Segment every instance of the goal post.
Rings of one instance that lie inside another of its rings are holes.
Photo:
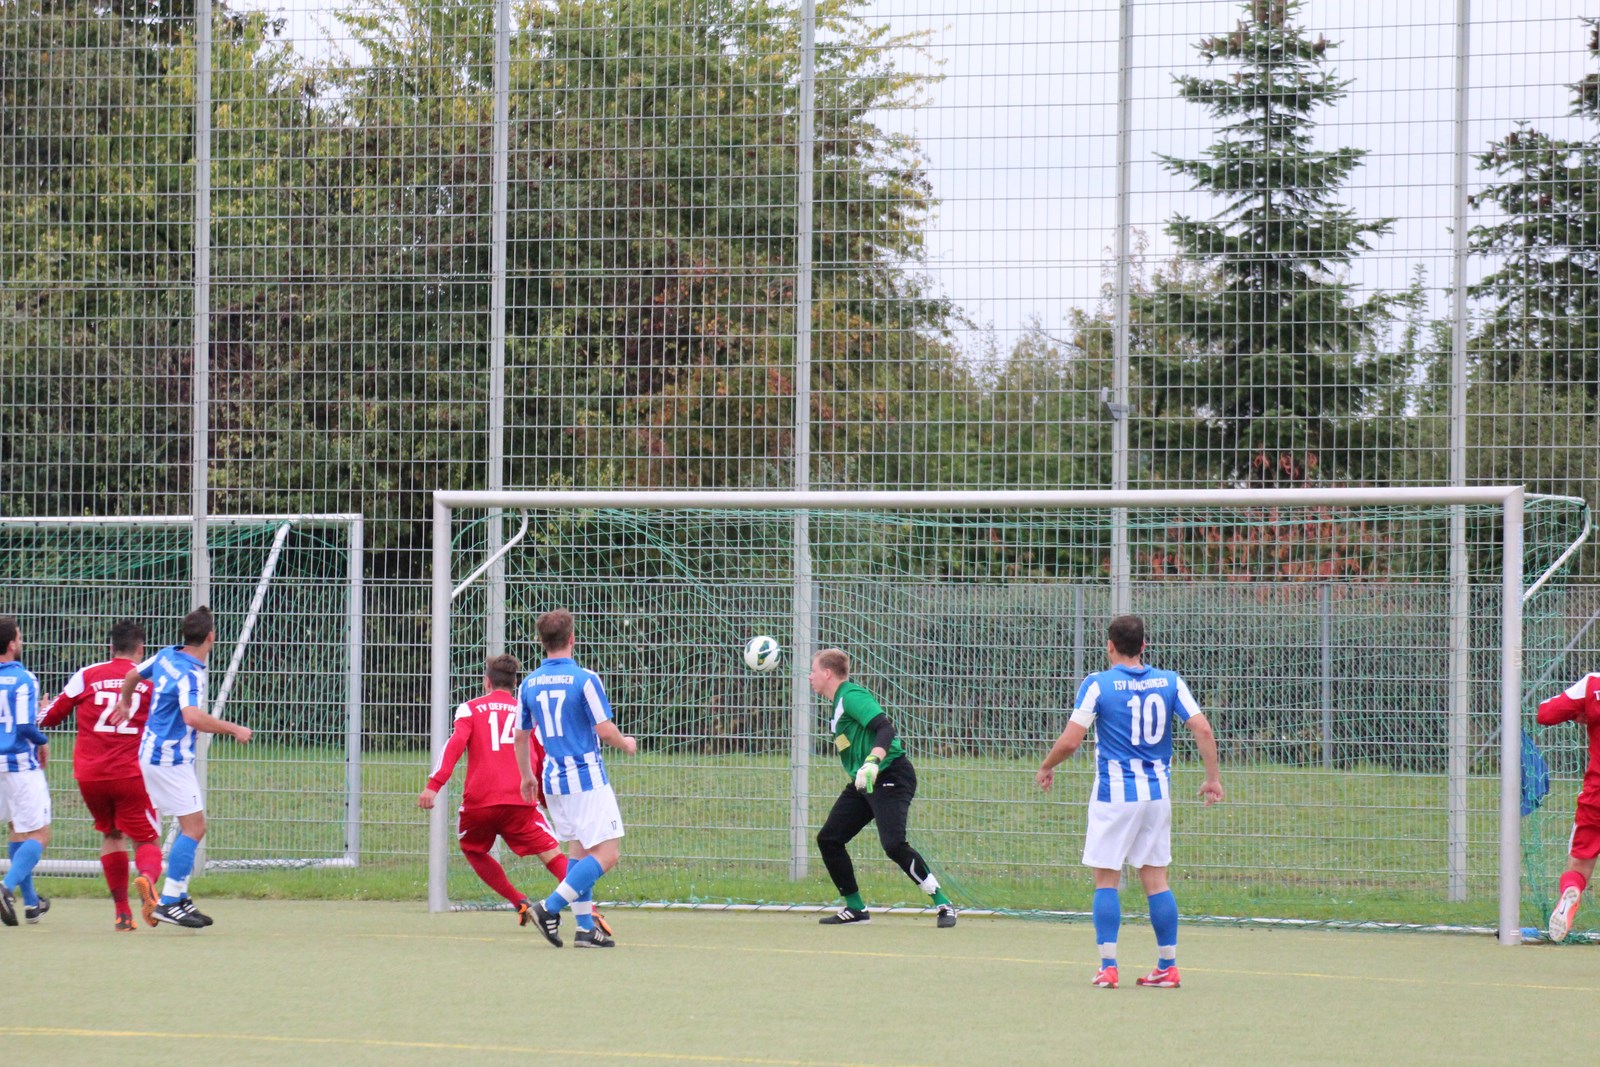
[[[484,572],[487,539],[467,532],[493,508],[536,516],[526,538],[506,545],[510,647],[535,656],[530,624],[537,611],[557,606],[562,589],[583,590],[589,612],[608,612],[602,641],[579,639],[594,655],[592,666],[609,678],[610,658],[627,655],[630,670],[645,670],[618,636],[630,626],[662,626],[657,614],[726,583],[727,592],[684,621],[677,639],[685,645],[737,637],[723,632],[733,617],[767,619],[789,629],[779,640],[788,648],[822,647],[829,643],[893,646],[896,671],[937,676],[940,699],[959,695],[962,666],[939,641],[1004,643],[1029,626],[1079,637],[1051,636],[1045,676],[1015,683],[1032,719],[1016,736],[984,737],[985,718],[971,738],[956,724],[929,724],[930,738],[907,728],[913,753],[984,762],[984,775],[1008,775],[1002,794],[972,820],[994,826],[992,842],[979,835],[978,853],[1013,842],[1027,846],[1030,858],[1014,860],[1028,877],[1051,880],[1077,859],[1064,845],[1053,858],[1037,859],[1040,830],[1011,822],[1015,812],[1038,812],[1015,778],[1022,758],[1038,759],[1063,724],[1076,664],[1099,667],[1098,626],[1083,626],[1082,611],[1102,619],[1110,609],[1109,588],[1102,561],[1112,536],[1132,536],[1136,554],[1132,610],[1167,618],[1169,634],[1186,620],[1223,620],[1209,629],[1153,648],[1155,661],[1190,675],[1206,673],[1200,661],[1230,665],[1209,682],[1226,761],[1232,744],[1258,762],[1224,766],[1249,785],[1270,779],[1291,791],[1297,774],[1324,775],[1322,767],[1301,771],[1299,735],[1253,706],[1236,690],[1265,659],[1249,642],[1271,642],[1274,626],[1299,634],[1302,615],[1329,631],[1327,586],[1340,601],[1360,602],[1364,629],[1341,648],[1346,660],[1382,658],[1385,626],[1394,626],[1398,641],[1425,639],[1425,653],[1457,656],[1474,671],[1473,699],[1497,702],[1497,816],[1493,833],[1496,930],[1504,945],[1520,941],[1520,797],[1524,566],[1524,490],[1517,485],[1465,488],[1068,491],[769,491],[583,490],[434,493],[432,540],[430,743],[436,758],[447,736],[451,710],[481,672],[482,641],[462,636],[474,628],[470,572]],[[778,693],[769,687],[758,698],[763,705],[780,705],[796,736],[781,739],[789,795],[763,797],[785,813],[783,856],[767,857],[791,876],[807,876],[805,862],[817,821],[816,801],[838,786],[825,777],[829,762],[800,728],[822,714],[802,684]],[[1444,749],[1464,743],[1465,729],[1441,728],[1438,750],[1406,737],[1392,742],[1393,760],[1385,753],[1385,708],[1349,728],[1373,732],[1343,744],[1358,789],[1416,777],[1420,797],[1440,779],[1440,808],[1469,803],[1471,783],[1444,780],[1445,773],[1465,775],[1465,761],[1444,759]],[[819,562],[809,582],[826,597],[782,597],[786,612],[812,602],[813,620],[781,614],[773,589],[793,590],[792,545],[777,546],[772,532],[746,516],[774,512],[810,515],[810,552]],[[1451,515],[1470,515],[1473,607],[1472,648],[1448,648],[1448,601],[1450,543]],[[1358,697],[1394,701],[1393,717],[1433,729],[1438,719],[1465,722],[1470,709],[1412,705],[1423,698],[1362,665]],[[429,908],[447,910],[452,843],[447,805],[435,806],[430,832]],[[1270,828],[1245,827],[1254,851],[1240,872],[1283,871],[1285,862],[1272,849],[1298,854],[1304,847],[1274,823]],[[736,662],[737,646],[663,650],[660,672],[723,670],[720,658]],[[684,787],[704,780],[690,776],[652,796],[651,804],[693,820],[694,797]],[[678,516],[709,516],[722,527],[749,526],[748,543],[722,542],[685,528],[698,520]],[[1458,811],[1425,834],[1441,854],[1452,852],[1451,834],[1467,820]],[[881,596],[864,588],[880,572],[913,594]],[[892,627],[924,611],[940,625],[896,634]],[[717,722],[691,740],[697,751],[718,752]],[[907,690],[910,718],[944,711]],[[642,747],[668,755],[674,741],[641,730]],[[641,819],[641,838],[665,836],[668,829],[653,813]],[[1199,836],[1222,852],[1236,851],[1224,831],[1212,828]],[[685,896],[739,898],[697,879]],[[1330,865],[1329,883],[1361,882],[1358,859],[1355,871]],[[792,773],[801,747],[823,778]],[[638,708],[638,697],[614,683],[613,698],[622,709]],[[953,868],[962,857],[941,856],[938,845],[924,850],[935,865]],[[1085,605],[1071,626],[1058,625],[1068,602]],[[1538,567],[1557,566],[1563,543],[1538,556]],[[1279,676],[1253,678],[1275,693],[1291,690]],[[1403,881],[1415,862],[1409,855],[1395,862],[1394,880]],[[1224,865],[1203,872],[1220,884],[1234,877]],[[1233,721],[1254,723],[1249,737],[1230,737]],[[1332,743],[1326,733],[1308,747],[1321,759]],[[1361,827],[1341,823],[1340,833],[1360,845]],[[1247,793],[1239,805],[1248,824],[1258,820]],[[558,574],[563,556],[581,557],[582,565]],[[802,679],[808,664],[789,662],[787,677]],[[1420,661],[1402,647],[1396,671]],[[884,681],[888,660],[871,668],[874,681]],[[1473,809],[1473,826],[1486,826],[1488,811]],[[654,705],[644,710],[657,725],[668,722]],[[598,628],[580,611],[580,635]],[[1404,820],[1407,799],[1399,799],[1391,818]],[[1454,694],[1451,668],[1438,691]],[[730,675],[728,692],[750,682]],[[659,534],[655,522],[685,527]],[[898,720],[895,693],[884,704]],[[1064,655],[1068,639],[1086,643]],[[1169,651],[1187,640],[1188,656]],[[694,715],[694,708],[675,708],[671,714]],[[631,809],[623,785],[625,818]]]
[[[211,569],[211,605],[218,619],[218,643],[210,663],[209,711],[251,725],[256,737],[249,748],[202,743],[197,764],[216,829],[206,840],[205,871],[266,867],[352,867],[361,863],[364,522],[359,514],[209,515],[206,525]],[[18,615],[25,628],[25,661],[47,695],[57,692],[78,668],[106,659],[109,629],[115,620],[129,617],[145,627],[147,655],[176,640],[178,622],[192,606],[192,519],[182,515],[120,517],[0,516],[0,585],[7,589],[5,613]],[[99,874],[99,843],[72,779],[71,749],[75,735],[68,723],[54,730],[49,772],[56,829],[41,874]]]

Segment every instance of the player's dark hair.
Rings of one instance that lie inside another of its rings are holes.
[[[849,657],[844,651],[836,648],[830,648],[817,652],[814,658],[815,663],[831,673],[845,679],[850,676],[851,664]]]
[[[0,654],[18,637],[20,631],[19,626],[16,618],[12,616],[0,616]]]
[[[1114,648],[1123,656],[1138,656],[1142,654],[1146,643],[1145,631],[1142,619],[1135,615],[1122,615],[1113,619],[1108,626],[1108,637]]]
[[[215,629],[214,618],[210,608],[203,605],[194,609],[183,618],[181,627],[182,643],[186,646],[198,646],[204,643],[206,639]]]
[[[516,687],[520,679],[520,662],[511,654],[502,654],[488,659],[486,666],[486,675],[491,685],[497,689],[511,691]]]
[[[110,633],[110,647],[114,654],[131,654],[136,652],[146,643],[146,636],[142,626],[132,620],[125,619],[114,623]]]
[[[555,609],[541,615],[537,620],[536,627],[541,645],[546,653],[566,648],[572,644],[574,631],[574,619],[570,611],[563,609]]]

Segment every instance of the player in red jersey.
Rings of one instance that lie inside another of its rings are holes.
[[[464,856],[482,881],[516,908],[521,926],[531,922],[530,900],[514,886],[490,850],[498,835],[517,856],[535,855],[558,881],[566,876],[567,860],[538,806],[524,801],[521,791],[522,774],[515,759],[514,740],[520,709],[514,693],[520,678],[520,663],[510,654],[490,658],[486,668],[484,695],[459,705],[452,734],[417,803],[420,808],[432,809],[439,791],[445,786],[464,751],[468,761],[458,824],[458,839]],[[543,750],[532,754],[532,766],[543,764]]]
[[[155,886],[161,874],[160,822],[146,791],[138,759],[139,745],[150,706],[151,684],[142,680],[136,691],[133,717],[117,726],[110,721],[125,677],[143,659],[145,635],[141,627],[130,619],[114,623],[110,637],[111,660],[79,669],[41,718],[41,727],[57,726],[76,710],[77,732],[73,755],[74,775],[97,830],[104,835],[100,860],[115,908],[115,930],[135,931],[129,899],[129,862],[125,839],[135,842],[136,886],[140,894],[145,922],[154,927]]]
[[[1582,893],[1587,888],[1600,854],[1600,673],[1590,673],[1563,692],[1541,703],[1537,715],[1539,725],[1552,725],[1575,720],[1584,724],[1588,733],[1589,759],[1581,791],[1575,807],[1574,824],[1569,846],[1569,864],[1559,883],[1559,900],[1549,920],[1548,933],[1552,941],[1561,942],[1570,932]]]

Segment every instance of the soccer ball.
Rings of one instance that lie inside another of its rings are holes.
[[[744,647],[743,655],[744,661],[750,669],[763,672],[772,670],[778,666],[781,659],[781,647],[772,636],[760,635],[750,639]]]

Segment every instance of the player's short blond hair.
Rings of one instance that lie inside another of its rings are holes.
[[[847,653],[837,648],[830,648],[819,651],[814,657],[813,662],[818,666],[843,679],[847,679],[851,672],[851,662]]]

